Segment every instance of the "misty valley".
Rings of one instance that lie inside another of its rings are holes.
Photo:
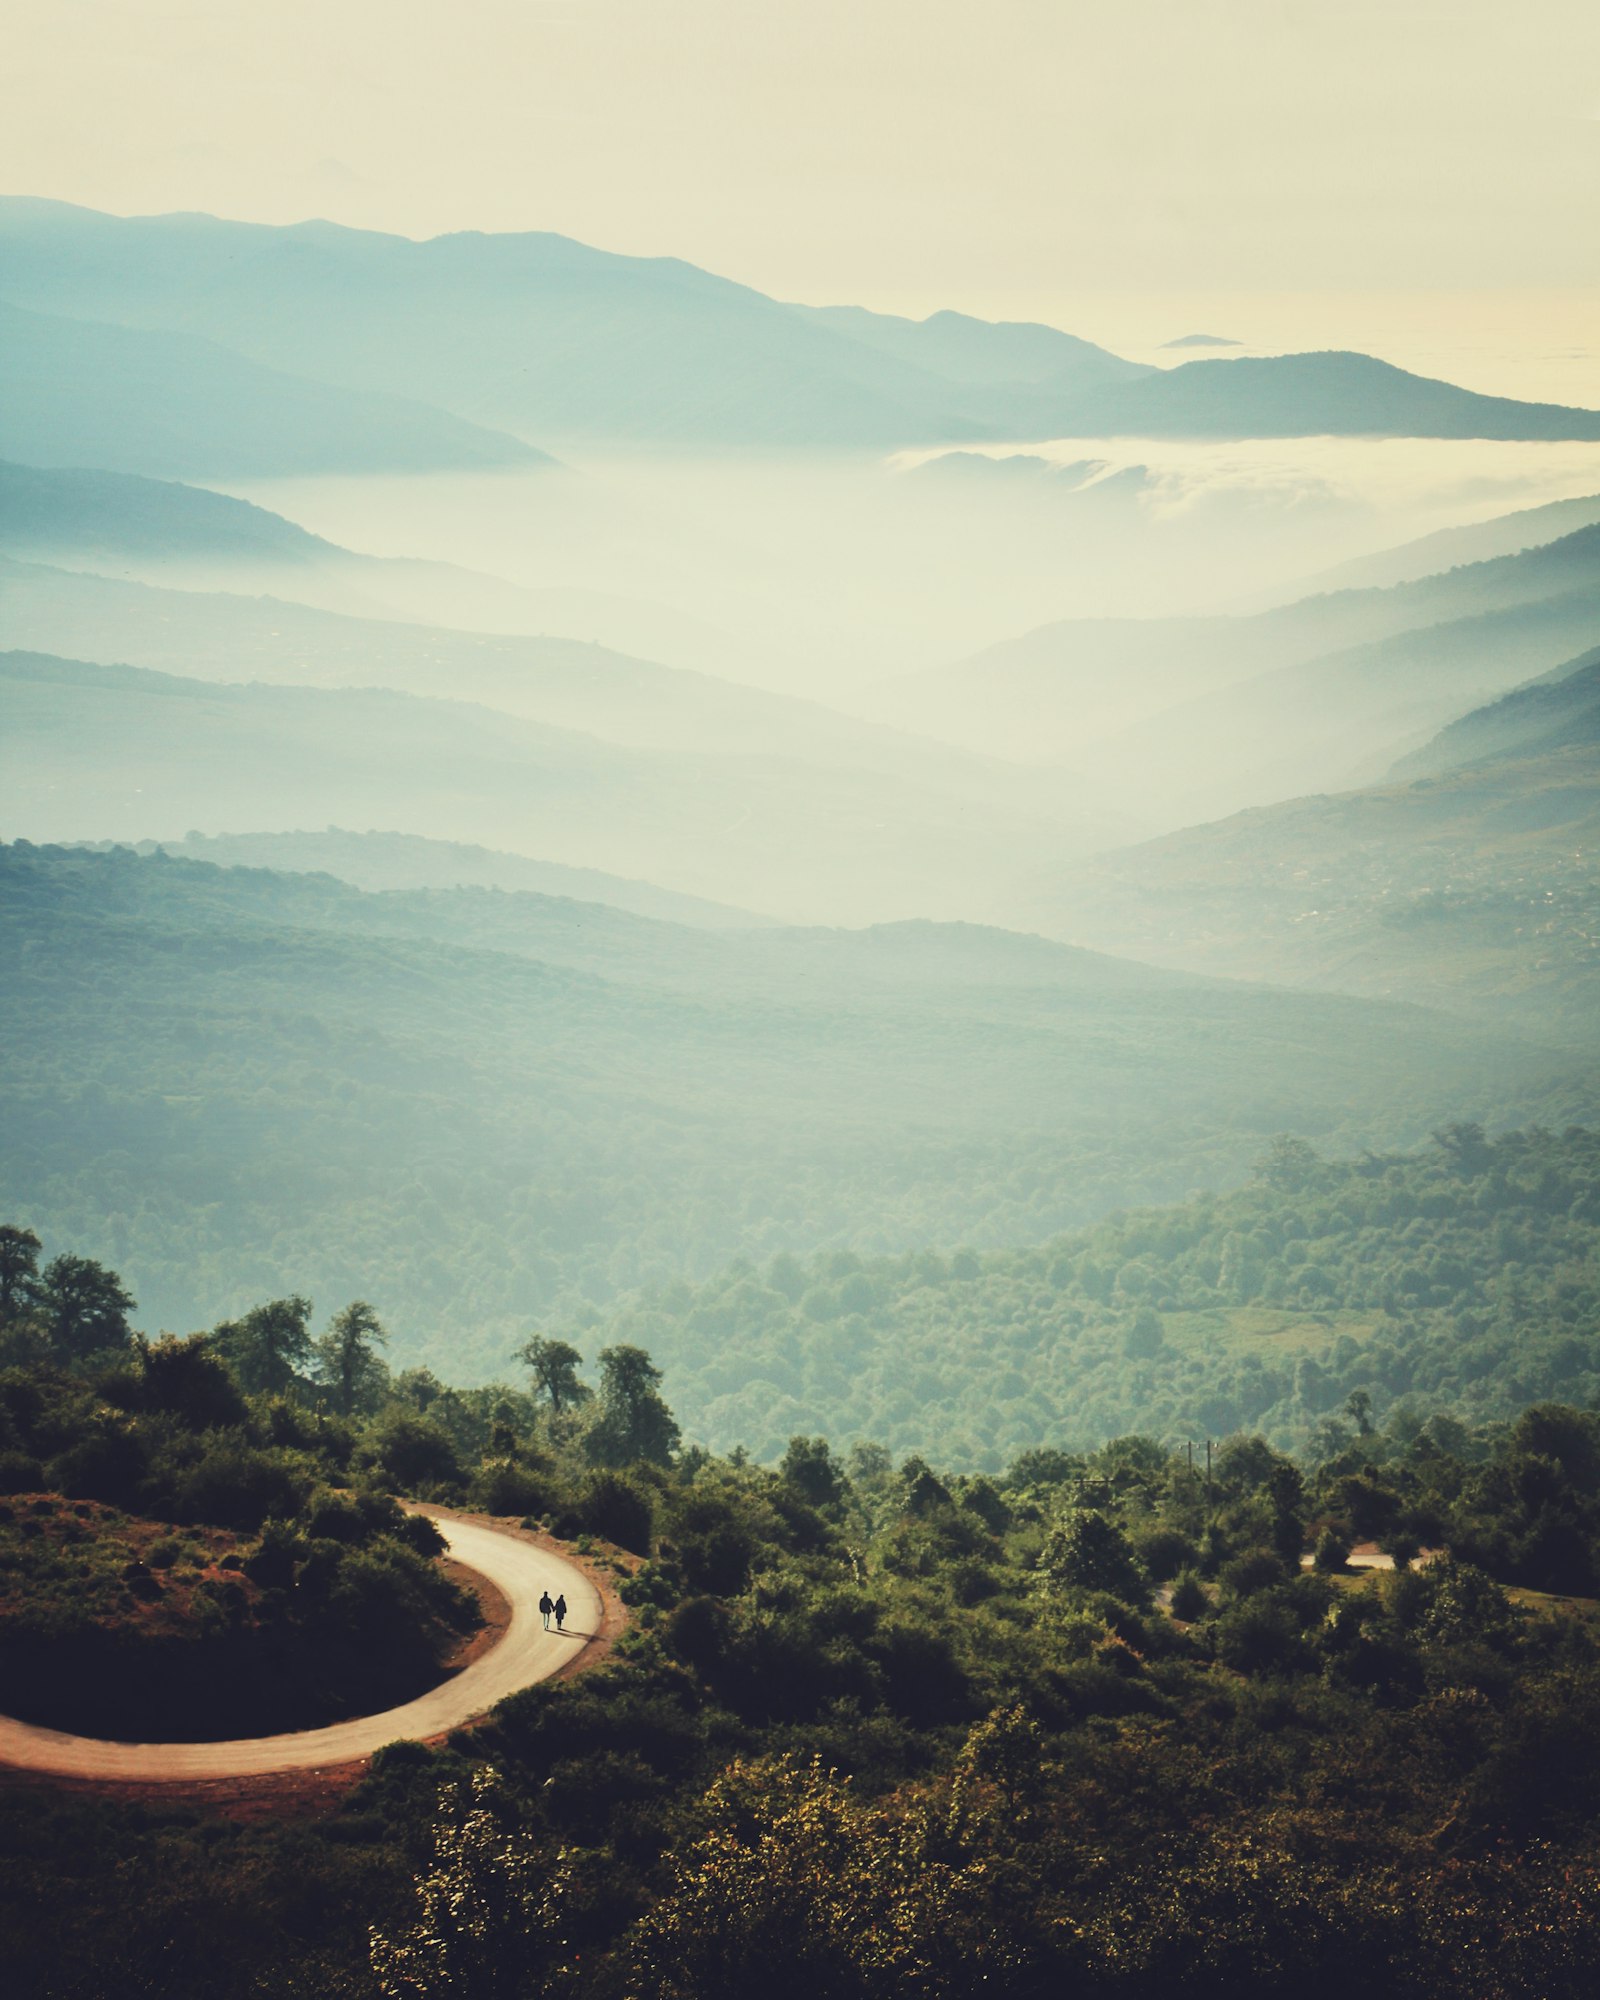
[[[1331,344],[1291,351],[1180,327],[1133,355],[1037,321],[794,303],[674,257],[623,256],[563,236],[124,216],[22,196],[0,199],[0,1926],[18,1995],[680,2000],[1339,1995],[1579,2000],[1600,1949],[1600,409],[1476,389]]]

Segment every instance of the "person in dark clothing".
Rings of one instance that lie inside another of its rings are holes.
[[[551,1615],[555,1607],[547,1588],[541,1596],[538,1602],[538,1607],[541,1612],[545,1629],[549,1629]]]
[[[558,1632],[564,1630],[564,1619],[568,1609],[564,1594],[556,1596],[553,1608]]]

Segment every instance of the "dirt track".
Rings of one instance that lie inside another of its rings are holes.
[[[597,1587],[572,1563],[513,1532],[428,1508],[456,1560],[493,1581],[510,1605],[510,1620],[502,1638],[452,1678],[407,1704],[373,1715],[306,1732],[207,1743],[131,1744],[77,1736],[0,1717],[0,1764],[66,1779],[154,1784],[192,1784],[347,1766],[400,1739],[434,1739],[481,1716],[509,1694],[561,1671],[601,1636],[604,1608]],[[566,1632],[545,1631],[536,1603],[544,1589],[567,1597]]]

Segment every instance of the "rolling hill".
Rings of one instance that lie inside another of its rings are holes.
[[[191,832],[285,832],[334,825],[393,827],[658,883],[676,891],[803,921],[870,921],[918,912],[978,917],[1013,904],[1022,867],[1084,851],[1091,831],[1029,809],[996,771],[984,798],[911,770],[805,761],[798,751],[634,747],[478,705],[372,688],[239,685],[23,653],[0,656],[0,780],[7,831],[44,839],[165,839]]]
[[[1447,726],[1428,744],[1404,758],[1395,768],[1395,777],[1420,777],[1506,759],[1522,759],[1600,744],[1600,646],[1576,660]]]
[[[706,1276],[737,1256],[838,1247],[869,1251],[1032,1242],[1111,1209],[1233,1179],[1273,1131],[1293,1128],[1336,1145],[1403,1143],[1453,1115],[1572,1117],[1589,1101],[1573,1066],[1418,1010],[1209,984],[1023,937],[921,923],[850,932],[692,930],[546,898],[485,890],[368,895],[329,878],[16,844],[0,850],[0,1019],[3,1212],[116,1263],[141,1301],[144,1324],[185,1327],[286,1289],[391,1300],[399,1360],[431,1359],[458,1381],[496,1375],[536,1313],[574,1314],[648,1279]]]
[[[1600,526],[1586,526],[1544,543],[1394,585],[1321,594],[1255,614],[1192,619],[1078,620],[1047,625],[960,662],[881,683],[865,706],[880,719],[1006,756],[1061,760],[1094,769],[1107,795],[1170,827],[1313,790],[1342,789],[1371,780],[1462,712],[1572,658],[1600,632]]]
[[[977,803],[1037,814],[1082,847],[1129,835],[1140,824],[1128,815],[1096,810],[1085,788],[1065,786],[1055,774],[1019,770],[978,754],[846,715],[819,703],[561,638],[461,632],[413,623],[348,616],[278,599],[190,589],[172,590],[0,559],[0,643],[117,665],[132,664],[206,680],[249,678],[276,685],[338,689],[371,688],[487,705],[517,717],[649,752],[772,757],[829,771],[882,775],[894,783],[948,795],[953,809]]]
[[[1297,798],[1183,830],[1107,856],[1063,879],[1039,910],[1051,932],[1190,971],[1421,1002],[1591,1047],[1600,1031],[1600,661],[1592,652],[1559,677],[1548,677],[1454,723],[1378,785],[1345,793]]]
[[[745,649],[718,627],[656,602],[570,586],[523,588],[491,574],[442,562],[364,554],[327,541],[264,507],[199,486],[75,468],[44,469],[0,461],[0,542],[12,557],[29,557],[56,566],[194,590],[217,590],[270,595],[354,616],[412,620],[474,631],[568,637],[675,665],[736,673],[746,664]],[[93,652],[93,646],[35,630],[29,642],[72,652]]]
[[[1467,525],[1447,528],[1372,555],[1356,559],[1305,580],[1293,595],[1297,598],[1317,592],[1390,587],[1463,566],[1544,546],[1600,521],[1600,494],[1554,501]]]
[[[675,893],[650,883],[457,842],[430,840],[420,835],[389,832],[360,833],[331,827],[323,831],[230,835],[189,834],[181,840],[135,843],[138,853],[154,852],[158,846],[177,858],[286,873],[320,873],[369,891],[477,888],[522,892],[614,909],[679,925],[716,930],[768,925],[776,921],[752,912]]]

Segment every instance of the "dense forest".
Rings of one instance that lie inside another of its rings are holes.
[[[639,1341],[659,1358],[689,1432],[720,1451],[742,1445],[770,1461],[796,1429],[930,1453],[952,1468],[995,1471],[1023,1448],[1065,1440],[1083,1449],[1133,1429],[1176,1443],[1256,1429],[1285,1448],[1325,1439],[1351,1393],[1363,1392],[1380,1411],[1406,1407],[1473,1420],[1508,1417],[1538,1398],[1600,1399],[1600,1137],[1588,1129],[1518,1131],[1492,1138],[1474,1124],[1445,1127],[1422,1151],[1328,1162],[1303,1141],[1281,1137],[1264,1150],[1248,1186],[1174,1207],[1134,1211],[1028,1250],[863,1259],[843,1252],[735,1266],[703,1285],[672,1284],[644,1294],[597,1324],[594,1339]]]
[[[15,843],[0,849],[0,1031],[7,1045],[0,1206],[126,1272],[152,1327],[184,1332],[277,1291],[385,1300],[398,1355],[464,1382],[494,1379],[535,1325],[604,1308],[643,1284],[708,1280],[734,1260],[838,1250],[869,1258],[966,1243],[980,1252],[1044,1241],[1120,1208],[1235,1184],[1277,1131],[1295,1130],[1329,1154],[1412,1145],[1452,1117],[1565,1125],[1593,1110],[1590,1064],[1414,1008],[1213,983],[972,926],[905,923],[860,932],[784,930],[715,934],[538,895],[476,890],[367,894],[328,878]],[[672,1367],[710,1358],[673,1346]]]
[[[683,1446],[649,1356],[625,1345],[599,1352],[596,1386],[571,1344],[530,1341],[521,1387],[460,1391],[384,1364],[382,1322],[358,1302],[316,1328],[303,1298],[273,1299],[190,1340],[145,1341],[117,1275],[14,1226],[0,1232],[0,1660],[57,1602],[57,1643],[84,1646],[121,1616],[93,1560],[101,1530],[161,1527],[175,1550],[143,1586],[177,1596],[186,1553],[230,1534],[246,1580],[310,1612],[339,1592],[412,1627],[424,1614],[397,1584],[396,1494],[474,1505],[624,1551],[631,1622],[612,1658],[577,1679],[535,1686],[441,1749],[395,1744],[343,1795],[288,1813],[0,1786],[0,1947],[17,1996],[331,1994],[366,2000],[573,1996],[1030,1995],[1346,1995],[1353,1980],[1389,1994],[1556,2000],[1589,1992],[1600,1825],[1600,1417],[1548,1401],[1503,1421],[1390,1415],[1359,1391],[1298,1457],[1238,1434],[1205,1465],[1148,1437],[1124,1436],[1089,1452],[1034,1446],[993,1477],[797,1435],[772,1468]],[[1499,1168],[1553,1198],[1558,1170],[1526,1141]],[[75,1622],[58,1612],[75,1562],[86,1586]],[[1395,1567],[1351,1566],[1376,1540]]]

